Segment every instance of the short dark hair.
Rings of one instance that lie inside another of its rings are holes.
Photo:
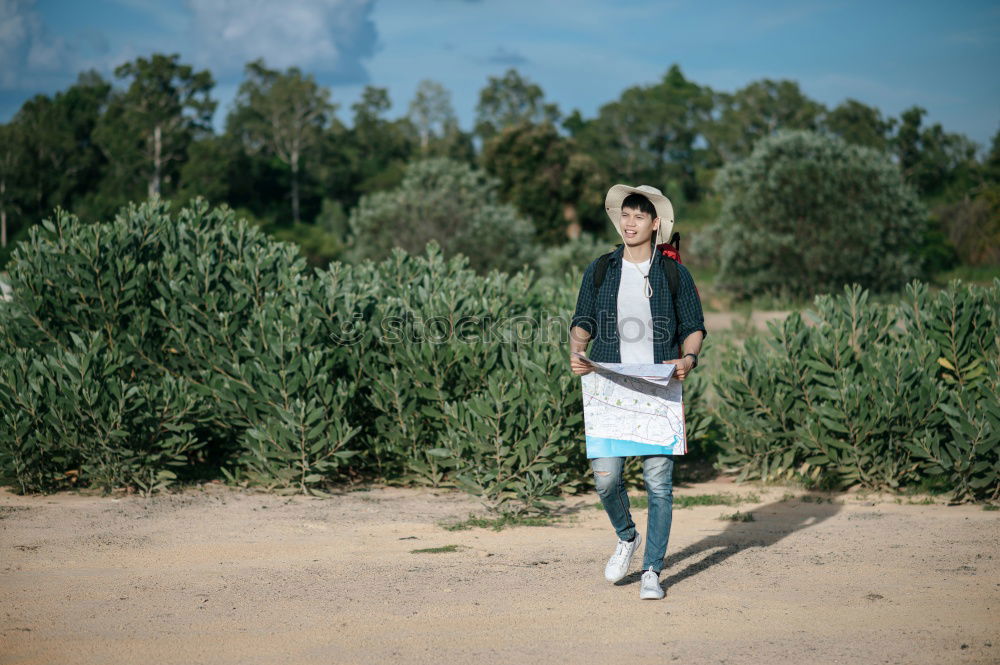
[[[654,220],[658,215],[655,207],[646,196],[638,193],[631,193],[621,202],[621,208],[630,208],[649,215]]]

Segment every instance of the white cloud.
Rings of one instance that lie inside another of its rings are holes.
[[[0,70],[0,84],[5,88],[13,87],[16,79],[17,69],[23,58],[21,54],[28,35],[28,17],[23,13],[18,11],[20,4],[26,4],[9,0],[0,0],[0,60],[3,64]]]
[[[69,60],[69,48],[62,38],[50,36],[35,9],[35,0],[0,0],[0,87],[6,89],[31,88],[36,75],[59,71],[65,68]]]
[[[361,60],[372,55],[377,47],[375,26],[370,17],[373,0],[302,0],[280,3],[269,0],[185,0],[193,15],[198,62],[222,76],[241,70],[246,63],[262,56],[268,66],[281,69],[296,65],[305,71],[331,75],[344,81],[364,80],[366,76]]]

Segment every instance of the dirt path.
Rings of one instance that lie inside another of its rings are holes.
[[[703,313],[706,330],[723,330],[744,327],[761,331],[766,331],[768,321],[780,322],[788,317],[790,311],[754,311],[749,314],[744,314],[728,311],[722,312],[707,312]]]
[[[893,498],[841,495],[822,503],[787,497],[785,488],[757,488],[716,482],[679,488],[676,495],[756,491],[760,501],[738,507],[755,515],[753,523],[720,521],[734,507],[716,506],[675,509],[664,579],[667,597],[659,601],[638,599],[639,553],[629,576],[615,585],[603,580],[603,567],[617,542],[603,510],[593,508],[596,494],[565,501],[563,522],[557,526],[447,531],[438,523],[463,519],[477,506],[474,499],[459,493],[387,488],[348,493],[330,500],[257,494],[218,486],[147,500],[135,496],[117,499],[71,494],[32,498],[0,493],[0,662],[7,664],[230,663],[727,663],[1000,663],[1000,514],[977,506],[899,505]],[[454,552],[411,554],[411,550],[457,544]],[[645,536],[646,510],[632,510]]]

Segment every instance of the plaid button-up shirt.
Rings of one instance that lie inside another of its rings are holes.
[[[700,299],[689,271],[682,264],[678,264],[679,280],[677,294],[676,316],[668,282],[661,262],[669,259],[654,251],[648,274],[653,293],[650,302],[653,331],[654,364],[679,357],[678,347],[690,333],[700,330],[707,336]],[[595,292],[594,281],[595,259],[585,271],[570,327],[579,326],[591,335],[591,344],[587,356],[597,362],[620,362],[620,346],[617,321],[617,300],[623,262],[624,245],[620,244],[611,256],[600,289]]]

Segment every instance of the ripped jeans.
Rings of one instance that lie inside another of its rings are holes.
[[[670,455],[643,455],[643,474],[648,496],[648,512],[646,541],[642,569],[646,570],[651,567],[659,573],[663,568],[672,520],[672,479],[674,460]],[[619,539],[631,540],[637,532],[629,510],[629,500],[622,477],[625,457],[603,457],[590,459],[597,491]]]

